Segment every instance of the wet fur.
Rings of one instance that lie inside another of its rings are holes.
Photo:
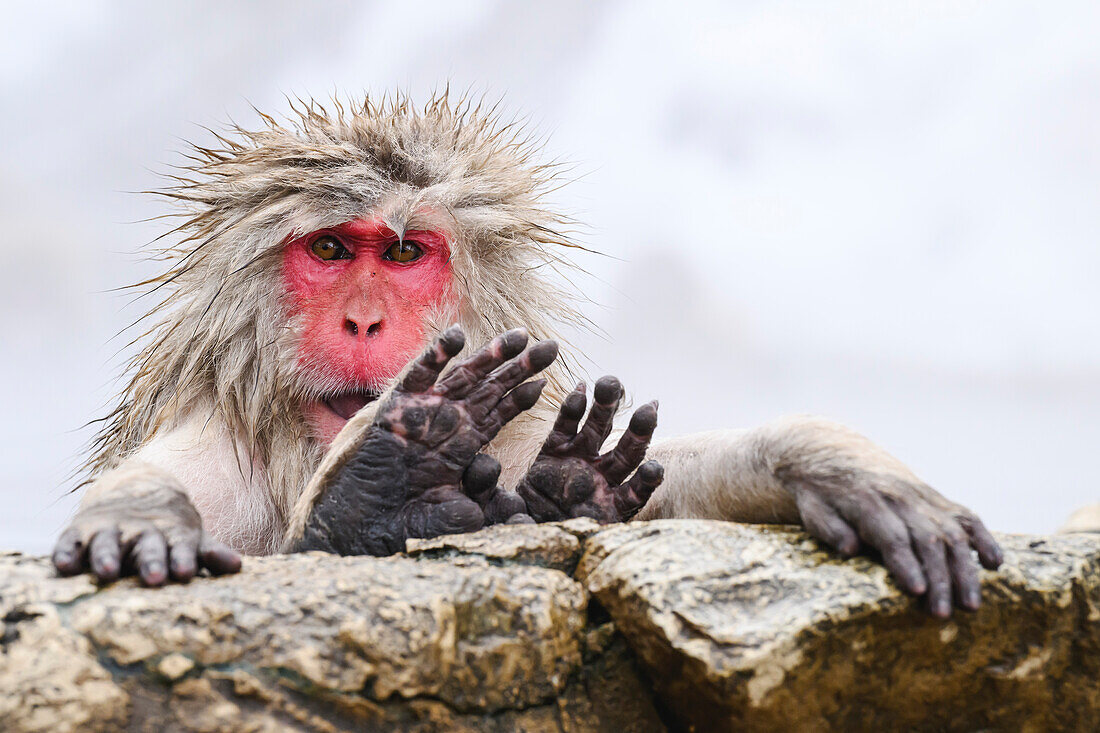
[[[255,130],[233,127],[209,147],[195,146],[172,187],[156,192],[181,206],[183,222],[167,236],[177,240],[157,252],[171,264],[162,275],[137,285],[157,302],[146,317],[142,351],[131,361],[127,385],[95,441],[87,466],[89,481],[115,467],[159,436],[207,420],[235,435],[242,479],[252,484],[256,465],[263,466],[277,525],[285,527],[300,495],[324,455],[321,446],[307,434],[297,406],[320,393],[344,387],[324,373],[323,364],[297,368],[297,329],[285,303],[269,295],[281,291],[281,249],[289,239],[375,211],[396,232],[424,225],[416,213],[425,205],[436,211],[432,223],[450,231],[455,290],[427,325],[429,335],[456,320],[464,326],[470,344],[479,345],[506,328],[523,325],[537,339],[554,336],[557,324],[583,322],[574,307],[575,297],[539,275],[541,270],[570,267],[562,252],[574,245],[563,231],[570,223],[542,204],[542,195],[556,184],[557,167],[534,162],[538,147],[528,140],[521,125],[500,123],[493,109],[443,93],[418,108],[404,95],[345,104],[295,103],[292,117],[283,123],[263,114],[264,126]],[[560,367],[550,375],[549,398],[563,394]],[[517,424],[509,434],[526,432]]]

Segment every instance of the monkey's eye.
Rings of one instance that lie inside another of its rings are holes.
[[[407,263],[418,259],[423,255],[423,251],[415,242],[407,241],[400,241],[392,244],[383,254],[383,259],[403,263]]]
[[[351,253],[333,236],[326,235],[317,238],[310,245],[311,252],[321,260],[351,259]]]

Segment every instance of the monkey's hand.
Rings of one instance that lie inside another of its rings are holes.
[[[904,590],[915,595],[925,594],[930,612],[944,619],[951,613],[953,599],[960,607],[974,611],[981,603],[981,588],[976,565],[970,553],[973,547],[983,567],[996,570],[1002,560],[1002,550],[975,513],[939,494],[886,452],[853,431],[827,422],[811,420],[807,425],[795,427],[781,443],[791,446],[802,443],[801,447],[780,451],[773,471],[793,497],[803,525],[812,534],[844,555],[854,555],[863,545],[876,552]]]
[[[146,586],[159,586],[168,581],[187,582],[203,567],[215,574],[236,573],[242,565],[238,554],[213,538],[202,529],[200,516],[183,491],[170,485],[156,475],[140,477],[148,472],[122,469],[123,477],[135,480],[121,482],[113,489],[85,503],[60,537],[53,552],[52,561],[61,575],[72,575],[90,570],[100,582],[112,581],[123,575],[137,574]],[[115,478],[108,474],[103,478],[109,481]]]
[[[524,381],[551,364],[558,352],[556,341],[544,341],[526,350],[527,332],[521,329],[506,332],[440,378],[443,368],[462,348],[466,337],[457,325],[445,331],[416,362],[381,405],[354,456],[341,469],[315,505],[297,549],[353,554],[385,555],[404,550],[405,539],[475,531],[488,522],[504,521],[522,510],[521,502],[499,497],[492,466],[476,456],[509,421],[535,404],[546,381]]]
[[[657,423],[657,402],[646,403],[635,411],[625,432],[614,449],[602,455],[598,452],[611,431],[613,418],[622,396],[622,386],[616,378],[607,376],[596,382],[593,407],[583,427],[577,430],[587,405],[583,382],[564,401],[555,424],[535,462],[516,490],[527,504],[528,512],[536,521],[553,521],[581,516],[591,517],[602,523],[626,521],[643,506],[663,479],[663,467],[654,460],[641,465]]]

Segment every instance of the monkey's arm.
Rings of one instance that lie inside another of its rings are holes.
[[[852,430],[816,417],[791,417],[748,431],[719,431],[682,437],[655,444],[649,454],[665,466],[665,480],[636,518],[692,517],[751,522],[801,523],[814,536],[847,556],[856,553],[863,544],[875,550],[904,589],[917,595],[926,593],[931,613],[944,618],[951,613],[952,595],[962,608],[976,609],[980,602],[980,584],[970,551],[974,547],[982,565],[993,570],[1001,563],[1002,551],[975,514],[940,495],[884,450]]]
[[[241,561],[238,555],[204,531],[200,517],[179,481],[163,468],[137,460],[130,460],[98,477],[89,488],[76,515],[58,540],[53,553],[53,561],[60,574],[70,575],[90,570],[101,581],[111,581],[124,574],[137,574],[146,585],[157,586],[171,580],[187,582],[204,566],[214,573],[232,573],[240,569]]]
[[[501,469],[496,460],[478,454],[503,426],[536,402],[546,382],[524,382],[550,364],[557,355],[557,343],[547,340],[525,351],[527,335],[523,329],[506,332],[441,377],[443,369],[465,344],[462,330],[452,326],[411,366],[393,389],[381,398],[368,425],[356,418],[358,434],[338,436],[335,447],[341,458],[323,463],[321,479],[310,483],[310,495],[299,502],[306,516],[293,520],[287,540],[288,549],[381,555],[403,550],[406,538],[479,530],[484,524],[504,521],[524,511],[523,501],[513,493],[510,498],[495,485]]]

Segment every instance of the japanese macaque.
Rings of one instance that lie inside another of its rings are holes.
[[[403,550],[406,538],[476,530],[488,524],[592,516],[603,522],[676,517],[797,524],[845,556],[867,549],[880,557],[904,590],[925,596],[930,611],[939,618],[980,604],[977,564],[996,569],[1002,552],[975,514],[941,496],[872,442],[844,427],[810,416],[787,418],[753,429],[709,432],[649,444],[657,423],[657,403],[640,406],[612,448],[601,454],[624,393],[619,381],[606,376],[594,385],[590,412],[585,384],[574,387],[555,338],[561,325],[582,323],[574,297],[543,272],[568,265],[567,221],[543,201],[556,176],[511,126],[498,124],[493,112],[440,95],[421,108],[402,97],[326,109],[310,101],[286,124],[264,115],[261,130],[234,129],[209,147],[194,147],[187,170],[163,193],[184,207],[175,243],[163,250],[171,265],[164,275],[142,284],[158,297],[143,350],[133,360],[128,383],[93,446],[83,504],[56,545],[52,560],[63,575],[89,570],[102,581],[134,573],[147,585],[187,581],[200,571],[235,572],[243,555],[312,549],[379,555]]]

